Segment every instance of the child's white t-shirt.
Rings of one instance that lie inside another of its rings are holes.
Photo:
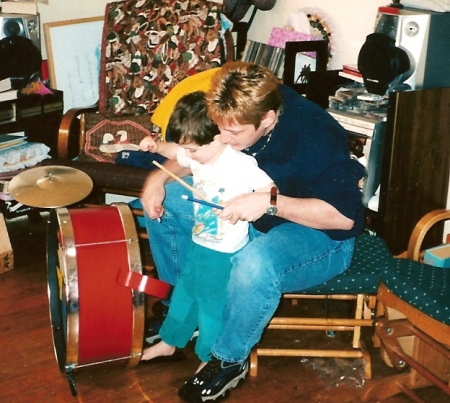
[[[257,189],[264,187],[274,181],[262,170],[258,166],[255,158],[227,146],[217,160],[211,164],[201,164],[186,156],[185,149],[179,146],[177,157],[178,162],[183,166],[191,169],[193,176],[194,187],[200,191],[210,201],[219,204],[243,193],[250,193]],[[243,247],[248,241],[248,221],[239,221],[233,225],[228,221],[219,219],[211,207],[202,205],[194,202],[195,225],[193,229],[193,241],[200,245],[225,253],[234,253]]]

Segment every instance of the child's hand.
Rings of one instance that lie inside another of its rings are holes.
[[[158,148],[157,142],[150,136],[148,136],[141,140],[139,147],[140,146],[141,151],[149,151],[153,153],[156,153]]]

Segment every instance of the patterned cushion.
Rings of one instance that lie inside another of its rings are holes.
[[[190,75],[221,65],[221,56],[220,31],[221,25],[220,12],[223,5],[205,0],[131,0],[111,3],[106,8],[105,23],[102,42],[102,54],[100,72],[100,89],[99,110],[103,113],[119,115],[135,115],[152,113],[162,99],[174,85]]]
[[[129,151],[135,151],[139,150],[139,144],[142,139],[151,134],[151,124],[148,116],[135,116],[127,118],[115,117],[109,117],[103,114],[97,113],[85,113],[85,144],[80,147],[79,161],[93,161],[114,163],[119,153],[124,150]]]
[[[381,273],[391,259],[391,255],[382,239],[378,237],[365,234],[356,237],[354,253],[350,267],[343,273],[321,285],[298,292],[304,294],[330,295],[335,294],[355,294],[359,293],[376,294],[378,287]]]
[[[393,261],[385,268],[381,274],[381,278],[384,284],[397,296],[406,302],[433,318],[445,324],[450,325],[450,269],[439,268],[414,261],[406,259],[393,259]]]

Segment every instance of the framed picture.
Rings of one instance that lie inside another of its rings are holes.
[[[326,70],[328,59],[328,41],[319,40],[321,41],[310,41],[286,42],[285,55],[285,63],[283,79],[283,83],[290,86],[300,93],[305,94],[307,85],[309,73],[313,71],[319,71]]]
[[[44,29],[48,63],[50,83],[51,87],[63,91],[64,99],[64,111],[74,107],[90,106],[98,102],[99,92],[99,79],[102,35],[104,16],[48,23],[44,24]]]

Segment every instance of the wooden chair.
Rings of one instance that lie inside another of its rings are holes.
[[[203,72],[210,71],[226,62],[234,59],[234,47],[232,34],[228,30],[224,33],[225,41],[221,36],[221,4],[208,0],[144,2],[137,0],[128,0],[108,3],[106,7],[102,41],[102,55],[100,65],[99,96],[98,105],[84,105],[68,110],[63,116],[58,135],[57,154],[45,161],[44,165],[62,165],[76,168],[88,174],[94,182],[94,189],[88,202],[96,204],[104,203],[104,195],[108,193],[134,197],[139,197],[149,171],[153,157],[146,153],[147,159],[141,157],[133,159],[139,151],[126,151],[127,160],[121,158],[121,152],[104,152],[101,148],[105,133],[112,133],[114,138],[111,142],[118,144],[120,131],[127,133],[127,142],[137,145],[143,137],[162,130],[151,123],[151,118],[160,104],[176,85]]]
[[[262,348],[262,342],[254,348],[251,354],[250,361],[251,366],[250,375],[257,376],[259,356],[320,357],[351,358],[361,358],[365,360],[364,374],[367,379],[371,379],[371,359],[364,342],[361,337],[361,328],[365,326],[369,327],[373,326],[372,312],[375,308],[376,298],[381,271],[391,256],[383,240],[377,237],[366,234],[363,234],[356,239],[354,254],[350,268],[342,274],[322,285],[296,293],[282,295],[284,299],[301,300],[315,300],[319,299],[333,301],[337,300],[354,302],[355,306],[354,315],[350,317],[340,318],[318,317],[314,318],[306,317],[283,317],[275,316],[269,323],[267,330],[299,330],[337,332],[343,331],[352,332],[352,339],[351,344],[344,348],[336,349],[322,348],[318,347],[313,349],[266,347]]]
[[[381,275],[381,283],[377,296],[379,305],[376,323],[376,333],[381,340],[382,349],[385,353],[385,361],[388,365],[393,366],[401,373],[376,381],[364,390],[362,397],[364,402],[381,401],[399,393],[404,393],[416,402],[423,402],[413,390],[430,385],[435,385],[450,396],[450,270],[419,263],[422,243],[429,229],[438,222],[450,219],[450,210],[436,210],[429,213],[419,220],[410,238],[406,259],[396,258],[393,263],[387,266]]]

